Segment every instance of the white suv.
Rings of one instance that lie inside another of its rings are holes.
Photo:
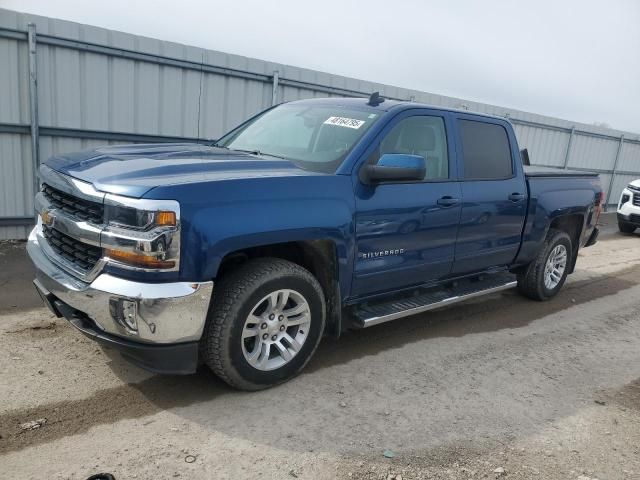
[[[636,228],[640,227],[640,178],[630,183],[627,187],[623,189],[618,205],[617,214],[619,230],[624,233],[632,233]]]

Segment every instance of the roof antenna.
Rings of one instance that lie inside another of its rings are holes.
[[[367,105],[373,106],[377,106],[384,102],[385,98],[381,96],[379,92],[375,92],[371,94],[367,103]]]

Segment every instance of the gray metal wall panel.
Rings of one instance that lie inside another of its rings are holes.
[[[13,226],[15,227],[7,226],[2,226],[0,229],[0,240],[23,240],[27,238],[31,227],[19,226]]]
[[[3,65],[0,69],[0,122],[13,123],[29,123],[28,95],[28,77],[27,54],[27,47],[26,43],[15,40],[2,38],[0,41],[0,65]]]
[[[618,170],[638,172],[637,178],[640,178],[640,144],[636,143],[623,143],[618,164]]]
[[[72,128],[83,128],[82,121],[81,83],[82,75],[80,58],[83,54],[63,48],[52,48],[49,57],[49,66],[51,74],[52,92],[51,90],[52,115],[48,123],[43,117],[40,124]]]
[[[115,131],[128,132],[137,132],[137,127],[134,114],[136,93],[135,80],[136,79],[135,62],[126,59],[110,58],[111,66],[109,74],[109,85],[108,92],[110,101],[109,120],[110,128]]]
[[[159,132],[159,118],[160,106],[158,102],[160,90],[160,66],[147,63],[139,62],[135,64],[135,75],[134,86],[135,90],[134,103],[134,114],[135,124],[134,131],[137,133],[146,133],[151,134]]]
[[[101,55],[87,53],[80,56],[80,67],[81,89],[79,93],[81,101],[80,124],[84,128],[95,130],[109,130],[111,127],[109,120],[109,113],[111,105],[109,83],[110,78],[109,71],[109,58]]]
[[[565,157],[570,135],[564,132],[523,125],[514,124],[514,127],[520,148],[527,148],[529,152],[530,158],[535,160],[535,163],[539,165],[561,167],[564,165]]]
[[[598,169],[612,169],[614,165],[615,159],[619,144],[619,140],[594,137],[590,137],[580,134],[575,134],[574,137],[568,164],[569,167],[591,168]]]
[[[200,94],[200,72],[116,58],[90,53],[73,51],[65,48],[42,45],[38,49],[39,99],[40,125],[47,126],[112,131],[121,131],[157,135],[197,137]]]
[[[210,135],[215,139],[226,129],[224,112],[226,111],[228,100],[225,95],[228,79],[221,75],[210,74],[205,76],[202,82],[201,121],[200,122],[201,136],[206,137]]]
[[[3,172],[0,176],[0,217],[9,216],[27,216],[33,213],[33,184],[30,139],[27,135],[0,133],[0,172]]]

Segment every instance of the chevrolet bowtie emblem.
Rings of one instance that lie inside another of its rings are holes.
[[[55,219],[55,215],[51,214],[49,210],[43,210],[40,215],[42,219],[42,223],[48,227],[52,227],[54,223]]]

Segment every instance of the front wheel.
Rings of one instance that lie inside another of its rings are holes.
[[[301,371],[316,350],[324,329],[325,319],[325,304],[323,292],[318,282],[310,272],[298,265],[288,261],[274,258],[261,258],[247,262],[216,285],[203,342],[205,362],[220,377],[230,385],[243,390],[258,390],[281,383],[291,378]]]
[[[572,244],[569,235],[563,231],[550,229],[548,233],[543,247],[535,260],[528,265],[525,270],[518,275],[518,288],[521,293],[529,298],[541,301],[547,300],[555,296],[565,283],[568,273],[572,251]]]

